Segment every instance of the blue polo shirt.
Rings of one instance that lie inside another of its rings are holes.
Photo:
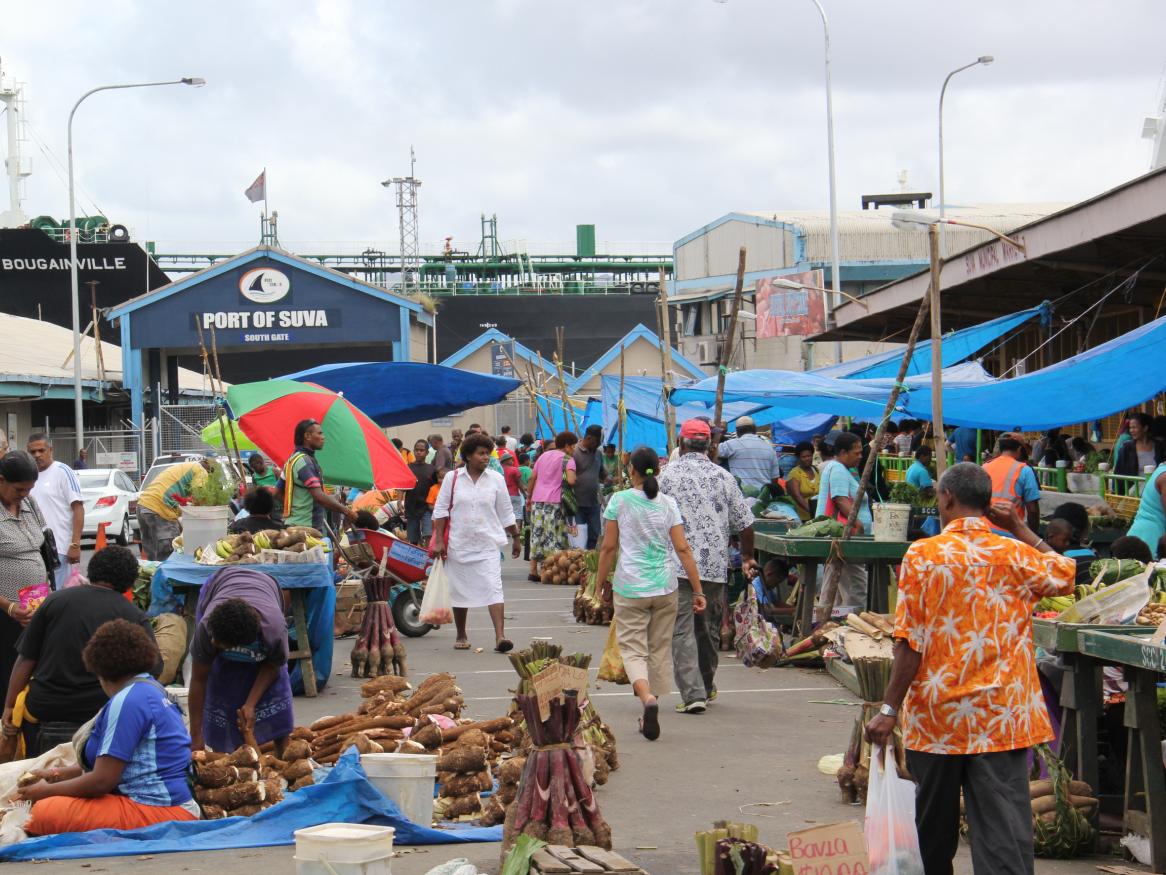
[[[193,798],[185,775],[191,759],[191,741],[178,708],[165,695],[159,685],[146,675],[139,675],[143,680],[132,682],[120,690],[99,712],[84,751],[86,763],[92,768],[100,756],[110,756],[126,764],[116,791],[140,804],[163,807],[182,805]]]
[[[933,485],[933,480],[927,467],[918,460],[915,460],[911,466],[909,467],[905,476],[905,481],[919,489],[930,487]]]

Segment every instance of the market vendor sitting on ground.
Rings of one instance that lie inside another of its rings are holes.
[[[820,486],[820,475],[814,464],[814,447],[810,442],[804,441],[795,446],[797,463],[786,478],[786,490],[797,506],[799,518],[804,522],[811,520],[815,514],[815,505]]]
[[[780,478],[780,467],[775,449],[769,441],[756,433],[756,427],[751,417],[743,416],[738,418],[735,425],[737,437],[720,443],[718,447],[718,458],[727,462],[730,472],[741,481],[742,486],[757,490],[774,483]]]
[[[138,500],[138,516],[142,545],[148,560],[157,561],[166,559],[173,551],[172,541],[182,532],[179,520],[182,506],[188,503],[194,488],[203,483],[216,464],[211,458],[167,466],[142,491]]]
[[[109,700],[101,709],[81,747],[81,765],[41,770],[35,773],[41,780],[18,791],[18,798],[32,802],[31,818],[24,829],[32,836],[103,829],[129,830],[164,822],[196,820],[201,816],[186,778],[191,759],[190,739],[178,707],[168,700],[163,688],[148,675],[160,658],[157,647],[141,625],[125,620],[112,620],[100,626],[81,652],[85,668],[96,677]]]
[[[63,742],[68,742],[80,726],[94,717],[108,699],[98,679],[83,664],[82,651],[99,627],[107,621],[123,619],[142,627],[153,643],[153,627],[144,613],[123,595],[136,581],[140,564],[132,552],[123,547],[111,546],[94,553],[87,567],[89,583],[52,593],[34,613],[18,643],[18,657],[9,682],[2,719],[5,736],[22,731],[29,759]],[[162,670],[161,656],[148,670],[156,677]]]
[[[991,479],[993,501],[1007,501],[1011,503],[1030,529],[1038,530],[1040,521],[1040,488],[1033,470],[1023,459],[1023,438],[1015,433],[1007,432],[1000,435],[997,442],[998,455],[982,466]],[[996,534],[1006,534],[998,529]]]
[[[743,573],[748,581],[758,571],[753,555],[753,512],[734,477],[707,457],[712,434],[708,422],[691,418],[680,427],[680,459],[666,466],[657,479],[660,493],[671,497],[680,509],[686,538],[700,575],[699,590],[693,587],[673,550],[668,551],[678,577],[678,606],[672,641],[673,671],[682,700],[675,706],[678,713],[702,713],[716,696],[715,675],[718,665],[724,591],[728,574],[730,536],[739,534]],[[705,593],[707,610],[694,616],[693,603],[695,592]]]
[[[915,542],[907,549],[900,571],[892,673],[879,714],[867,724],[866,735],[871,744],[888,745],[897,722],[901,724],[908,769],[917,782],[916,823],[926,875],[950,875],[959,840],[961,788],[970,832],[973,870],[1000,875],[1031,875],[1033,868],[1033,831],[1027,760],[1028,748],[1053,738],[1031,644],[1033,606],[1043,597],[1072,593],[1076,568],[1073,560],[1056,554],[1024,521],[1011,501],[993,501],[992,479],[979,466],[965,462],[948,469],[939,481],[938,498],[942,534]],[[1010,535],[1000,538],[989,527],[989,521]]]
[[[282,499],[284,521],[290,526],[309,526],[323,532],[325,527],[326,511],[336,512],[350,521],[354,519],[355,511],[326,492],[324,488],[324,475],[314,455],[325,446],[325,435],[320,424],[311,418],[297,423],[294,433],[295,449],[285,464],[276,492]]]
[[[215,573],[200,589],[190,653],[193,663],[188,703],[193,748],[229,752],[240,746],[249,731],[258,745],[274,740],[278,754],[294,726],[292,691],[287,668],[288,644],[285,600],[275,580],[264,572],[243,567],[228,567]]]

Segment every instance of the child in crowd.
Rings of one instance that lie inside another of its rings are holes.
[[[1126,535],[1115,539],[1111,545],[1110,552],[1111,557],[1115,559],[1134,559],[1146,563],[1153,562],[1153,557],[1148,545],[1138,537]],[[1159,548],[1160,555],[1164,545],[1160,543]]]

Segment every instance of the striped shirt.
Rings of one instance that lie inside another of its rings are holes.
[[[140,494],[139,505],[165,519],[172,521],[179,519],[182,504],[176,499],[189,497],[194,487],[206,478],[207,472],[199,462],[190,462],[171,466],[163,470]]]
[[[746,486],[753,486],[759,489],[780,477],[780,469],[776,453],[773,447],[767,440],[756,434],[748,434],[720,443],[718,454],[720,458],[727,461],[730,472]]]

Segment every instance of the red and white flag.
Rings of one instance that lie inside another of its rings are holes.
[[[265,169],[245,191],[245,195],[249,201],[253,203],[266,200],[266,188],[265,173]]]

